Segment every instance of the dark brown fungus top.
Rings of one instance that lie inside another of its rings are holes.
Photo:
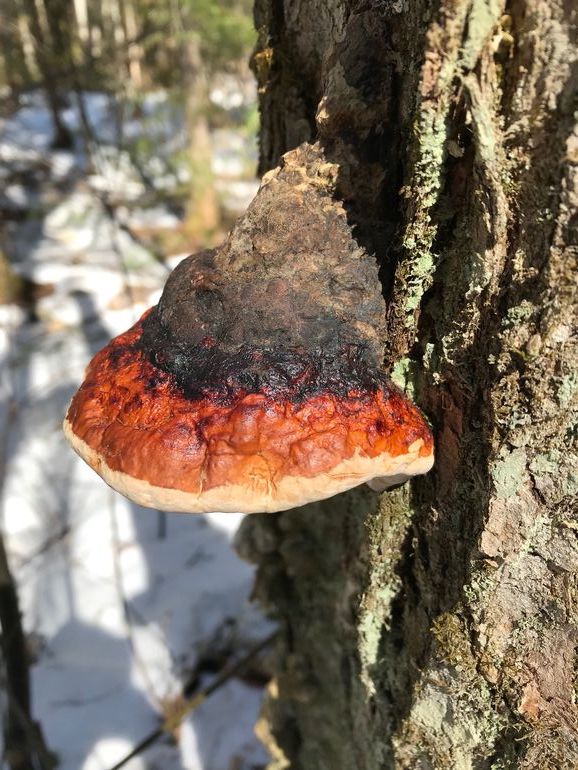
[[[381,369],[384,309],[375,261],[353,240],[342,206],[332,198],[336,170],[315,147],[303,147],[285,155],[282,167],[265,176],[258,195],[221,248],[188,257],[171,273],[160,301],[132,329],[116,338],[93,359],[65,420],[65,431],[75,449],[110,485],[140,504],[171,510],[198,512],[217,510],[254,512],[282,510],[326,497],[367,481],[386,486],[430,469],[433,461],[432,435],[420,411],[387,381]]]

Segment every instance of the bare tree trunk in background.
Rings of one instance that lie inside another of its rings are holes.
[[[83,58],[87,61],[92,60],[92,30],[89,17],[88,4],[87,0],[74,0],[74,9],[77,26],[78,36],[83,53]]]
[[[206,112],[209,104],[209,86],[206,68],[202,60],[198,35],[189,31],[181,46],[183,73],[186,97],[186,116],[190,149],[189,154],[192,177],[192,192],[187,219],[187,225],[193,235],[208,234],[215,230],[219,221],[219,207],[212,172],[212,145]]]
[[[70,0],[43,0],[51,42],[50,48],[51,64],[56,72],[70,71],[73,65],[72,45],[73,29],[73,10]]]
[[[27,55],[26,42],[22,33],[25,20],[16,0],[5,0],[0,29],[0,55],[4,63],[4,80],[14,94],[22,84],[30,82],[31,74],[29,67],[29,59]]]
[[[18,28],[22,42],[22,48],[28,72],[31,73],[37,74],[37,66],[34,48],[34,40],[30,28],[27,17],[25,13],[20,13],[18,17]]]
[[[72,136],[63,121],[60,112],[61,105],[59,97],[55,63],[51,58],[51,42],[47,38],[49,34],[47,13],[46,24],[42,23],[38,7],[35,0],[24,0],[24,7],[28,16],[31,34],[34,41],[34,49],[37,66],[43,80],[43,84],[48,104],[52,117],[54,129],[54,134],[52,144],[54,148],[69,148],[72,144]],[[50,22],[58,26],[54,21]]]
[[[6,688],[8,699],[8,708],[6,714],[4,730],[5,754],[10,768],[14,770],[31,770],[34,766],[34,752],[30,750],[30,744],[28,731],[32,726],[30,715],[30,684],[28,676],[28,664],[24,634],[20,617],[16,587],[9,568],[2,538],[0,538],[0,624],[2,632],[2,656],[6,670]]]
[[[104,41],[110,48],[113,60],[120,68],[126,68],[127,73],[130,75],[129,65],[128,60],[129,54],[127,42],[127,34],[124,22],[122,6],[121,0],[104,0],[101,10],[102,15],[103,37]]]
[[[5,668],[5,679],[2,683],[2,689],[6,690],[8,704],[5,717],[3,765],[13,770],[51,770],[56,764],[55,758],[46,747],[40,726],[33,720],[31,713],[28,655],[20,614],[16,587],[9,568],[3,539],[0,535],[0,620],[2,661]]]
[[[259,729],[275,758],[270,767],[312,770],[578,768],[578,710],[576,704],[578,569],[578,356],[577,239],[578,168],[576,6],[569,0],[390,0],[292,0],[256,0],[256,25],[261,38],[254,62],[262,96],[261,171],[276,165],[282,153],[303,141],[320,140],[330,160],[341,164],[340,187],[356,237],[378,256],[388,310],[388,364],[433,421],[437,448],[436,468],[428,476],[380,497],[364,489],[291,512],[246,518],[239,540],[240,550],[259,564],[255,595],[279,617],[283,633],[277,673]]]
[[[128,47],[127,55],[129,75],[134,89],[138,90],[142,88],[143,81],[142,66],[142,62],[144,55],[142,47],[138,42],[131,42]],[[132,0],[121,0],[120,5],[125,33],[125,40],[134,41],[138,41],[138,34],[139,30],[134,6]]]
[[[28,749],[27,722],[30,723],[30,691],[26,648],[19,610],[16,589],[9,569],[2,538],[0,538],[0,618],[2,655],[6,670],[6,690],[8,694],[8,706],[4,731],[6,754],[10,768],[33,768],[33,762]]]

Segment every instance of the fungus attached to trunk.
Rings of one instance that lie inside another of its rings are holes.
[[[324,161],[318,148],[304,147],[285,155],[282,167],[267,175],[254,201],[221,248],[186,258],[170,275],[159,304],[95,356],[69,409],[63,428],[74,449],[114,488],[141,505],[176,511],[279,511],[328,497],[365,482],[388,486],[429,470],[433,462],[433,436],[419,410],[386,379],[382,369],[384,309],[375,261],[353,240],[343,207],[332,198],[336,167]]]

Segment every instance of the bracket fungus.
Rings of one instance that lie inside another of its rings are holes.
[[[375,260],[353,239],[343,206],[333,198],[337,167],[327,162],[318,147],[304,146],[285,155],[281,167],[267,174],[254,201],[221,247],[186,258],[170,275],[159,303],[94,357],[68,411],[63,428],[74,449],[109,485],[141,505],[182,512],[234,511],[267,512],[283,510],[329,497],[365,482],[384,488],[431,469],[433,461],[433,438],[421,411],[388,381],[382,369],[385,309]]]

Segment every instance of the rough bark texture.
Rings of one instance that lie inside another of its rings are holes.
[[[328,158],[340,166],[340,190],[355,237],[377,256],[388,310],[388,366],[428,414],[437,434],[437,463],[430,475],[383,497],[358,490],[315,506],[247,520],[240,536],[240,551],[258,563],[257,597],[277,615],[283,629],[278,668],[260,729],[275,758],[270,767],[302,770],[383,770],[391,768],[578,768],[578,711],[576,704],[578,565],[578,356],[577,239],[578,167],[576,9],[571,0],[389,0],[257,0],[256,19],[260,42],[254,61],[262,103],[261,170],[277,165],[280,155],[303,141],[320,140]]]

